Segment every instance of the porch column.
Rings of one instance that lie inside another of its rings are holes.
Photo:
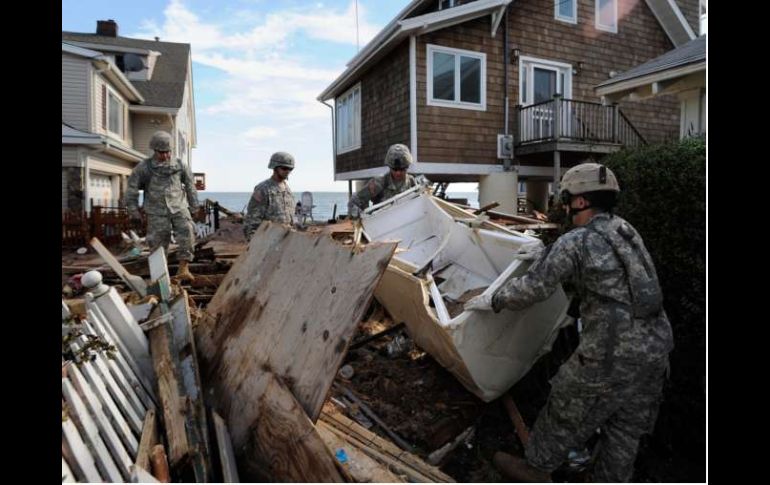
[[[540,180],[528,180],[526,183],[526,192],[527,200],[532,203],[535,210],[542,212],[546,212],[548,208],[548,182]]]
[[[554,194],[558,196],[559,190],[559,184],[561,176],[560,152],[555,149],[553,157],[554,167],[553,184],[552,189]]]
[[[518,182],[518,173],[514,171],[495,173],[487,175],[481,175],[479,182],[479,208],[494,202],[501,204],[493,210],[515,215],[517,214]]]

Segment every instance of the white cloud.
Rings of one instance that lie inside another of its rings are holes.
[[[295,174],[294,180],[303,184],[301,188],[333,184],[332,163],[331,117],[329,108],[318,102],[315,97],[344,70],[344,64],[355,51],[356,39],[355,2],[350,0],[345,8],[333,8],[321,2],[301,8],[286,8],[270,12],[241,9],[237,11],[196,11],[182,0],[171,0],[164,11],[164,19],[161,23],[145,22],[138,33],[129,36],[145,38],[160,37],[163,41],[191,43],[193,62],[221,71],[219,76],[207,75],[205,84],[196,82],[196,104],[198,123],[198,148],[192,153],[197,169],[214,172],[209,177],[215,190],[236,190],[244,181],[240,167],[254,175],[244,174],[249,188],[265,174],[262,165],[254,166],[252,161],[267,159],[270,153],[278,149],[287,150],[303,160],[303,169]],[[358,0],[358,24],[361,48],[376,35],[380,28],[366,21],[365,7]],[[260,7],[282,4],[279,2],[263,2]],[[223,170],[222,160],[227,160],[228,168]],[[329,56],[318,54],[325,51],[332,52]],[[215,94],[216,102],[212,102],[211,92]],[[338,55],[341,50],[350,55]]]

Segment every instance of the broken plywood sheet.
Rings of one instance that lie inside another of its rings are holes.
[[[270,413],[271,397],[266,395],[267,374],[273,374],[286,385],[312,421],[316,420],[335,374],[344,356],[350,340],[395,249],[396,243],[373,244],[356,253],[340,246],[326,235],[298,233],[279,225],[264,223],[254,234],[248,251],[237,260],[207,308],[208,317],[201,319],[196,328],[199,355],[206,369],[203,374],[215,398],[215,407],[225,420],[231,432],[234,449],[240,450],[250,438],[250,429]]]

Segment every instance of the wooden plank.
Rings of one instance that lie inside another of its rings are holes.
[[[100,433],[103,437],[109,450],[125,477],[129,477],[132,461],[124,445],[103,410],[102,405],[75,364],[68,367],[68,376],[80,396],[84,401],[88,410],[92,417],[96,422]]]
[[[119,352],[116,352],[114,361],[129,383],[131,387],[147,410],[153,409],[157,406],[154,398],[148,391],[142,383],[133,366],[128,362],[116,341],[116,337],[110,333],[100,320],[92,321],[95,332],[109,343],[115,345]],[[149,391],[153,392],[151,387]]]
[[[123,477],[117,466],[111,456],[104,442],[99,434],[99,430],[90,415],[83,402],[75,390],[68,378],[62,378],[62,393],[68,406],[69,411],[69,415],[78,428],[86,443],[93,452],[92,456],[94,457],[98,469],[103,477],[113,482],[123,481]]]
[[[106,358],[100,354],[96,360],[102,362],[96,364],[102,368],[106,368],[125,396],[138,416],[144,416],[147,410],[134,388],[128,381],[121,369],[117,365],[115,359]],[[94,330],[93,326],[86,322],[85,327],[91,335],[98,335]]]
[[[324,235],[295,232],[278,224],[263,223],[254,235],[248,251],[233,266],[206,309],[210,317],[201,319],[195,329],[199,356],[210,371],[207,381],[215,387],[214,396],[232,434],[235,448],[240,446],[248,429],[256,418],[252,410],[255,396],[253,387],[245,385],[252,376],[259,372],[269,371],[282,377],[313,422],[317,419],[322,405],[351,338],[396,247],[394,242],[369,245],[359,253],[352,253]]]
[[[157,444],[153,446],[150,454],[151,468],[153,476],[155,476],[159,482],[166,483],[170,483],[170,472],[166,454],[165,455],[165,450],[162,444]]]
[[[182,462],[191,451],[189,445],[185,425],[184,413],[186,409],[186,404],[184,398],[180,393],[180,386],[175,369],[175,365],[170,352],[170,333],[166,324],[151,329],[148,334],[155,371],[158,381],[158,395],[163,415],[164,429],[167,438],[169,459],[172,469]]]
[[[111,374],[105,362],[105,358],[98,352],[92,362],[99,376],[106,385],[107,389],[131,428],[138,436],[141,432],[141,419],[124,393]],[[73,348],[79,349],[87,341],[85,336],[81,336],[78,343],[73,343]]]
[[[62,462],[62,483],[72,483],[76,482],[75,477],[63,456],[61,460]]]
[[[525,423],[514,401],[509,393],[504,393],[501,399],[513,423],[517,434],[522,444],[526,446],[529,439],[529,432]]]
[[[117,408],[124,417],[133,432],[139,435],[141,432],[141,420],[131,406],[120,388],[112,377],[109,371],[103,361],[103,357],[97,354],[93,361],[89,363],[90,370],[99,377],[100,381],[107,390]],[[81,336],[77,342],[73,342],[72,347],[76,350],[80,350],[86,341],[86,336]]]
[[[129,287],[138,293],[143,297],[147,295],[147,285],[142,278],[129,273],[102,243],[95,237],[91,239],[90,244],[104,260],[121,278]]]
[[[156,404],[156,399],[152,379],[154,376],[145,372],[134,357],[132,353],[111,325],[107,324],[106,319],[101,311],[97,306],[93,305],[90,309],[88,316],[89,321],[96,324],[104,332],[103,335],[109,335],[108,341],[116,346],[118,353],[142,384],[142,388],[153,400],[153,408]]]
[[[63,447],[66,448],[65,453],[71,457],[70,463],[73,467],[78,481],[102,483],[102,479],[97,470],[94,459],[80,435],[72,419],[67,419],[62,421]]]
[[[370,431],[338,412],[334,411],[332,406],[331,410],[324,409],[321,419],[336,429],[345,436],[356,440],[366,446],[375,448],[378,453],[389,457],[401,463],[401,467],[407,466],[424,476],[428,481],[443,482],[453,482],[452,478],[442,472],[437,468],[429,465],[413,454],[403,451],[394,444]]]
[[[303,482],[342,482],[343,479],[330,452],[326,447],[299,403],[287,387],[282,384],[278,378],[269,372],[262,372],[251,379],[252,383],[262,388],[261,397],[250,404],[259,411],[259,419],[253,423],[242,446],[236,446],[240,468],[247,482],[267,479],[272,481]]]
[[[337,453],[340,449],[344,451],[348,458],[347,468],[354,481],[358,483],[392,483],[405,482],[402,478],[391,472],[387,465],[382,464],[365,453],[360,448],[353,440],[346,439],[345,435],[341,436],[332,430],[330,425],[321,420],[316,423],[316,428],[319,434],[329,449]]]
[[[137,465],[132,465],[131,483],[161,483],[144,468]]]
[[[150,452],[153,446],[159,442],[156,414],[156,410],[152,409],[146,413],[144,420],[142,432],[137,453],[135,459],[135,464],[145,470],[149,470],[151,468],[150,463]]]
[[[212,411],[213,420],[216,436],[220,461],[222,465],[222,477],[225,483],[239,483],[238,473],[231,439],[224,420],[214,411]]]
[[[138,443],[129,425],[126,420],[118,409],[116,403],[110,395],[106,387],[92,363],[85,363],[80,367],[86,379],[83,388],[87,386],[94,390],[95,394],[102,406],[102,410],[109,420],[121,441],[130,453],[136,453],[138,447]]]

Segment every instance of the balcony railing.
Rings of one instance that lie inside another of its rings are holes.
[[[597,143],[620,144],[628,146],[646,145],[646,141],[620,110],[617,104],[610,105],[562,98],[560,95],[555,95],[553,99],[527,106],[517,106],[518,136],[516,141],[517,145],[547,141],[573,141],[593,144]]]

